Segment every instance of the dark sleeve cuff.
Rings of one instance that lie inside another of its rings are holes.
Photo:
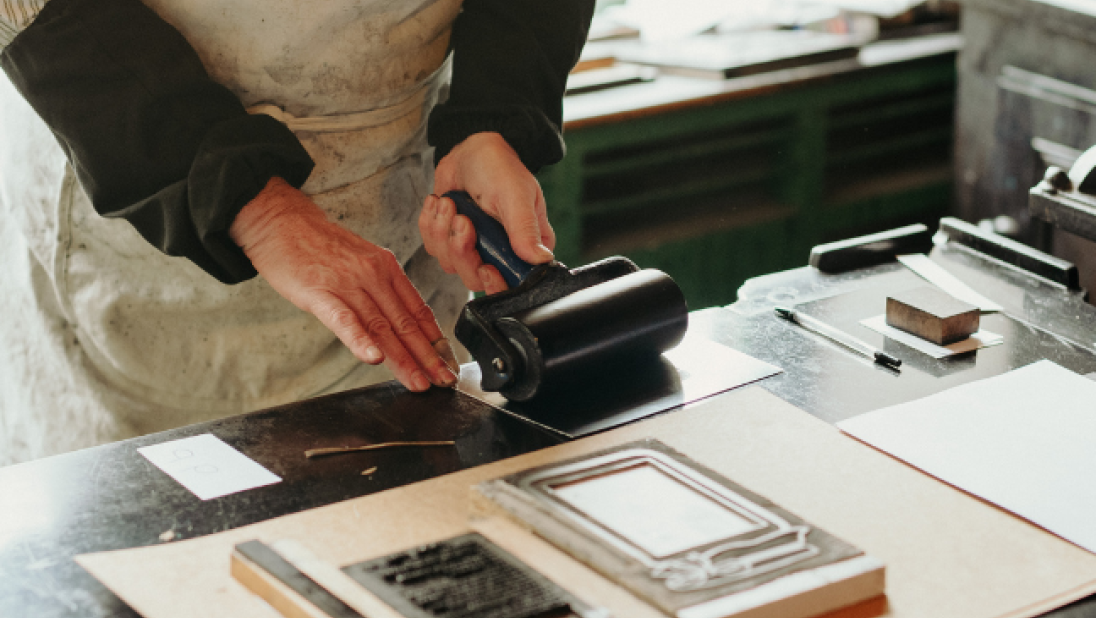
[[[268,115],[245,115],[212,126],[202,142],[185,179],[172,183],[148,197],[105,216],[122,217],[130,221],[150,243],[169,255],[186,257],[208,273],[224,283],[236,283],[252,278],[257,274],[249,259],[231,238],[228,231],[238,212],[260,192],[271,178],[276,176],[299,188],[305,181],[312,168],[312,160],[296,138],[283,124]]]
[[[180,33],[137,0],[51,0],[32,25],[18,35],[0,56],[0,65],[32,106],[54,132],[97,211],[104,216],[125,218],[152,244],[169,255],[186,257],[224,283],[234,283],[256,275],[248,259],[228,236],[228,229],[239,210],[261,190],[269,179],[278,175],[299,188],[311,171],[313,162],[291,131],[271,117],[248,115],[234,94],[209,78],[197,55]]]
[[[439,161],[463,140],[478,132],[495,132],[500,134],[515,150],[524,165],[534,173],[542,167],[560,161],[565,153],[565,146],[560,127],[551,121],[542,110],[532,106],[494,106],[485,104],[467,106],[449,105],[441,106],[431,114],[428,127],[431,145],[435,146],[435,162]]]
[[[435,160],[439,161],[464,139],[477,132],[491,131],[500,133],[515,150],[525,165],[534,172],[563,158],[565,149],[562,133],[562,101],[568,74],[577,62],[586,38],[594,7],[594,0],[466,0],[453,28],[453,78],[449,99],[434,109],[429,120],[428,139],[435,149]]]

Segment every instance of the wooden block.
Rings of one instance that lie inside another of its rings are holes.
[[[915,335],[939,345],[945,345],[965,339],[978,330],[980,322],[980,312],[978,307],[957,299],[934,286],[927,286],[904,291],[888,296],[886,308],[886,324]]]
[[[329,594],[325,595],[322,589],[316,591],[313,583],[286,563],[280,564],[281,574],[273,573],[269,564],[262,564],[241,552],[238,545],[231,555],[230,570],[232,576],[254,593],[266,601],[286,618],[332,618],[333,614],[321,607],[323,601],[338,604],[339,600],[330,598]],[[309,588],[325,597],[321,600],[310,599],[301,592],[307,593]],[[281,558],[264,546],[268,553],[274,556],[276,560]],[[340,612],[335,616],[344,616]]]
[[[231,576],[288,618],[404,618],[401,614],[371,593],[335,566],[320,559],[302,545],[291,539],[283,539],[268,546],[256,540],[235,545],[231,558]]]

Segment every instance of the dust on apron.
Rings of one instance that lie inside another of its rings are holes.
[[[169,257],[152,248],[125,220],[100,218],[81,189],[53,137],[5,78],[0,86],[0,291],[0,465],[260,408],[391,378],[386,369],[362,364],[314,318],[281,298],[261,277],[233,286],[223,285],[185,259]],[[267,113],[288,124],[317,164],[304,188],[333,220],[370,241],[393,251],[444,327],[449,327],[467,296],[458,279],[445,275],[422,249],[416,223],[419,208],[432,186],[432,163],[425,137],[426,116],[448,85],[447,49],[450,28],[461,0],[344,0],[314,4],[290,0],[147,0],[149,6],[185,35],[214,79],[232,90],[252,113]]]

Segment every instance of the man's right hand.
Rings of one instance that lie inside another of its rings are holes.
[[[459,144],[437,164],[434,191],[440,194],[455,190],[467,191],[484,212],[502,223],[517,256],[531,265],[552,261],[555,236],[547,217],[544,196],[536,179],[523,164],[517,154],[500,134],[484,132],[472,135]],[[451,199],[431,195],[426,198],[419,220],[419,226],[427,252],[436,258],[445,272],[458,274],[467,288],[472,291],[485,291],[490,295],[508,288],[497,268],[483,263],[475,248],[476,232],[468,218],[458,214]]]
[[[243,207],[230,228],[230,234],[270,285],[298,308],[313,314],[349,348],[360,361],[374,365],[384,362],[403,385],[413,391],[426,391],[431,385],[452,386],[456,381],[457,362],[433,315],[390,251],[371,243],[332,222],[312,200],[280,178],[272,178],[261,193]]]

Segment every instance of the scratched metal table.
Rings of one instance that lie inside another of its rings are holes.
[[[964,282],[1003,307],[1002,314],[983,315],[981,327],[1004,336],[1006,343],[949,359],[935,360],[860,325],[860,320],[884,313],[886,293],[924,285],[924,281],[897,262],[837,275],[825,275],[810,267],[766,275],[747,281],[738,292],[738,301],[725,309],[718,320],[696,324],[715,340],[782,367],[786,372],[761,382],[761,386],[813,415],[832,423],[882,407],[917,399],[960,384],[997,375],[1045,358],[1096,380],[1096,308],[1086,303],[1084,291],[1071,290],[952,242],[936,246],[930,257]],[[904,360],[900,373],[887,369],[774,316],[772,307],[777,304],[795,306]],[[1048,618],[1096,618],[1096,594],[1044,615]]]
[[[162,543],[161,535],[171,530],[176,540],[196,537],[390,488],[552,445],[563,439],[459,393],[437,389],[417,396],[391,384],[335,395],[0,469],[0,617],[136,616],[134,612],[71,560],[74,554]],[[1008,315],[988,316],[984,327],[1004,335],[1007,343],[950,360],[932,361],[857,325],[858,320],[881,313],[886,292],[920,285],[920,280],[895,263],[831,277],[806,268],[772,274],[745,283],[734,306],[692,313],[690,330],[782,367],[785,373],[759,382],[762,387],[830,423],[889,404],[906,401],[1046,358],[1085,375],[1096,370],[1096,311],[1079,294],[957,247],[936,248],[932,257],[978,290],[1003,305]],[[213,433],[285,479],[281,483],[202,503],[138,455],[137,447],[207,432]],[[894,353],[905,361],[900,373],[884,369],[773,316],[773,304],[791,304]],[[302,451],[320,445],[398,440],[436,440],[455,439],[455,448],[361,453],[307,461]],[[1090,598],[1047,615],[1056,618],[1096,617],[1096,599]],[[359,474],[374,465],[379,469],[369,477]]]

